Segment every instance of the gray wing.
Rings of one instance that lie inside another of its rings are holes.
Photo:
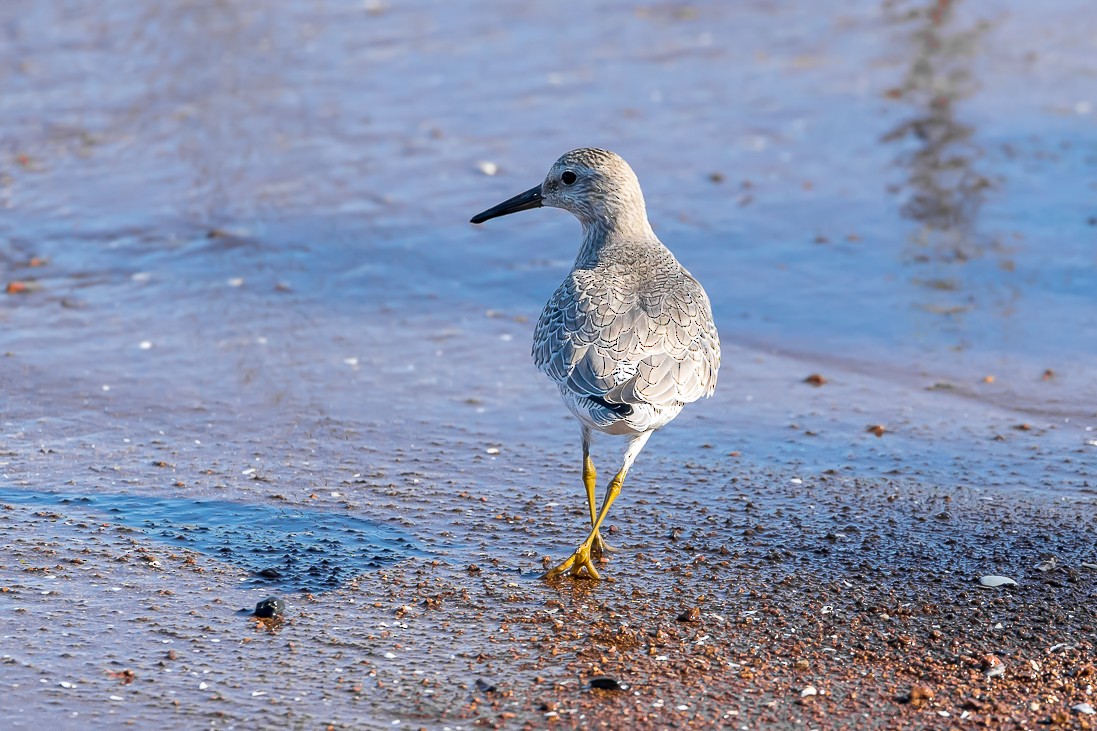
[[[708,299],[701,285],[682,269],[638,290],[626,281],[586,270],[576,270],[564,281],[547,304],[535,329],[533,356],[538,369],[577,394],[604,398],[608,402],[665,406],[687,403],[714,392],[720,361],[720,346]]]

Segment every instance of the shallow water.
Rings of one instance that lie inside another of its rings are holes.
[[[416,550],[413,542],[388,526],[324,511],[278,508],[221,501],[168,499],[98,492],[91,494],[40,493],[21,490],[0,490],[0,501],[87,513],[136,530],[167,547],[196,551],[252,573],[251,584],[289,591],[319,591],[336,588],[356,577],[421,552]]]
[[[637,169],[656,231],[707,287],[726,349],[715,399],[692,406],[648,447],[635,470],[636,494],[674,493],[720,507],[723,486],[698,488],[687,465],[703,463],[724,476],[771,468],[784,480],[833,471],[851,478],[883,475],[1055,501],[1089,498],[1097,446],[1097,65],[1097,14],[1082,0],[1051,4],[852,2],[822,15],[817,4],[477,5],[457,12],[428,3],[236,3],[15,2],[0,7],[0,274],[28,291],[0,296],[0,465],[6,502],[57,491],[98,501],[139,501],[171,523],[184,500],[259,512],[288,534],[324,515],[342,525],[389,526],[448,562],[479,560],[486,537],[463,524],[469,493],[499,501],[579,502],[577,433],[553,388],[528,363],[532,323],[574,257],[579,226],[560,211],[536,211],[474,227],[468,216],[536,183],[561,151],[587,144],[615,149]],[[573,543],[567,524],[529,529],[523,560]],[[351,558],[333,570],[339,583],[367,565]],[[801,382],[816,371],[829,381],[819,389]]]
[[[579,144],[610,145],[633,162],[646,188],[655,227],[709,288],[725,343],[793,356],[807,373],[824,367],[882,377],[882,400],[865,408],[888,412],[893,390],[953,382],[978,421],[1002,407],[1069,431],[1076,446],[1094,420],[1097,293],[1092,200],[1097,178],[1085,35],[1054,22],[1086,6],[1068,3],[1035,19],[1019,3],[991,18],[964,4],[944,14],[908,17],[916,5],[860,3],[824,19],[812,9],[617,8],[600,23],[575,24],[567,48],[535,41],[569,12],[563,7],[441,16],[427,4],[369,10],[286,2],[279,13],[179,2],[133,12],[121,3],[90,14],[73,7],[16,2],[7,12],[4,148],[8,158],[3,229],[9,280],[36,279],[43,289],[4,302],[4,375],[13,416],[33,416],[56,395],[53,413],[146,401],[243,404],[248,389],[289,398],[303,381],[317,384],[312,411],[345,407],[349,415],[380,415],[389,397],[435,421],[464,418],[466,412],[421,396],[423,388],[478,391],[487,367],[516,381],[536,380],[524,361],[529,329],[480,317],[487,311],[531,321],[573,257],[577,226],[558,212],[542,211],[476,228],[465,223],[469,214],[536,181],[559,150]],[[733,351],[713,414],[739,409],[747,384]],[[326,385],[339,378],[355,380],[345,399],[331,397]],[[127,393],[93,393],[123,376]],[[478,173],[479,159],[499,164],[494,178]],[[50,262],[38,270],[21,266],[34,255]],[[33,406],[16,408],[33,388]]]

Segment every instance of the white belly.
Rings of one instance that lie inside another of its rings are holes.
[[[561,384],[560,389],[562,399],[570,411],[585,425],[600,432],[616,435],[634,435],[659,429],[674,419],[682,410],[684,404],[675,404],[667,406],[655,406],[648,404],[632,404],[632,413],[627,416],[622,416],[572,391]]]

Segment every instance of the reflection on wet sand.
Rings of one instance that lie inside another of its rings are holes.
[[[957,1],[937,0],[915,8],[899,2],[889,6],[895,23],[908,29],[912,60],[899,86],[889,90],[887,96],[910,107],[913,112],[882,137],[883,141],[903,148],[896,160],[906,177],[904,183],[891,189],[902,196],[901,216],[920,224],[907,237],[902,256],[921,269],[912,280],[924,293],[916,307],[936,317],[927,324],[931,331],[943,330],[957,350],[969,347],[972,339],[963,322],[963,315],[978,305],[993,307],[996,315],[1008,316],[1016,295],[1004,279],[991,283],[990,302],[973,288],[973,273],[958,270],[953,266],[994,255],[993,265],[1003,271],[1012,271],[1013,265],[997,236],[980,229],[979,214],[994,183],[978,167],[985,153],[976,139],[976,127],[961,120],[957,108],[960,102],[973,96],[979,88],[971,70],[983,39],[993,25],[982,18],[964,25],[957,17]]]
[[[896,11],[899,22],[914,26],[909,36],[915,56],[900,86],[889,91],[888,96],[909,105],[914,112],[884,136],[885,143],[907,143],[897,160],[908,176],[899,191],[906,195],[901,210],[904,216],[924,225],[912,242],[925,248],[919,258],[965,261],[975,253],[970,247],[978,246],[973,230],[990,181],[975,168],[983,152],[973,138],[975,128],[957,119],[956,104],[976,92],[976,84],[969,68],[978,48],[978,41],[988,28],[986,23],[960,29],[949,28],[955,14],[954,3],[949,0],[938,0],[926,8]]]

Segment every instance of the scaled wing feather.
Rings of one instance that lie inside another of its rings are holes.
[[[602,397],[609,402],[661,406],[681,405],[713,393],[720,361],[719,341],[706,295],[700,285],[675,263],[675,272],[662,271],[663,279],[632,287],[604,273],[574,270],[555,292],[543,311],[536,328],[533,355],[538,368],[577,395]]]

